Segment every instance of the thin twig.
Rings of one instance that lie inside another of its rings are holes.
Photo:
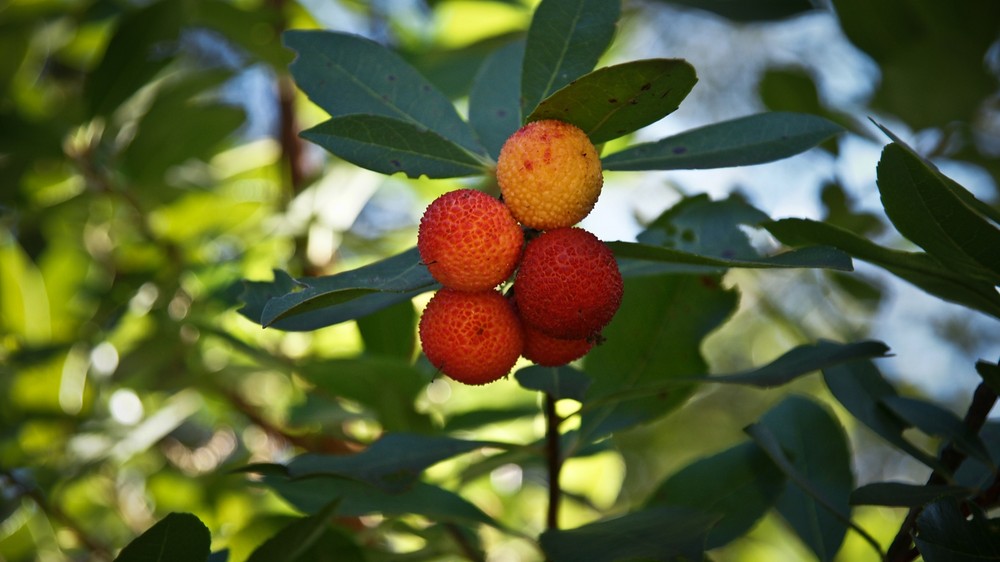
[[[913,532],[916,526],[916,521],[922,510],[922,505],[910,509],[899,530],[887,552],[887,558],[889,562],[910,562],[920,553],[913,548]],[[973,433],[978,434],[999,397],[984,381],[977,386],[972,401],[963,420],[964,425]],[[949,473],[954,473],[966,458],[965,454],[958,449],[950,442],[942,451],[939,458],[942,467]],[[936,485],[946,483],[947,479],[945,474],[933,471],[927,481],[927,485]]]
[[[559,510],[561,498],[560,473],[562,466],[559,426],[561,421],[556,412],[555,404],[556,400],[550,393],[545,393],[546,440],[549,482],[549,503],[547,513],[547,529],[558,529]]]

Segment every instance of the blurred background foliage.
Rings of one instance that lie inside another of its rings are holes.
[[[527,442],[542,436],[536,395],[502,381],[485,392],[439,379],[415,351],[416,311],[426,296],[365,318],[306,334],[264,330],[237,314],[240,279],[271,279],[273,267],[303,276],[350,269],[414,245],[418,214],[433,197],[468,181],[387,178],[338,161],[297,138],[297,132],[324,117],[297,92],[286,71],[292,54],[279,43],[284,29],[321,27],[363,34],[395,48],[461,106],[483,57],[524,33],[534,4],[520,1],[420,0],[7,0],[0,4],[0,389],[0,561],[107,559],[169,511],[193,511],[212,530],[213,550],[227,547],[236,562],[287,522],[293,508],[229,470],[253,462],[281,462],[297,451],[351,452],[387,429],[446,431],[481,439]],[[605,239],[628,239],[683,195],[705,192],[717,198],[736,192],[772,216],[812,216],[894,246],[875,194],[873,168],[883,140],[865,118],[874,115],[991,205],[1000,203],[999,3],[989,0],[867,0],[628,1],[608,62],[658,56],[688,58],[701,80],[676,115],[649,128],[649,138],[764,109],[802,111],[827,116],[852,133],[791,161],[738,170],[608,175],[605,196],[586,226]],[[797,344],[825,337],[845,341],[877,336],[900,354],[884,370],[911,393],[930,395],[960,411],[976,380],[972,360],[997,350],[996,326],[974,312],[937,302],[858,263],[859,273],[731,271],[725,285],[739,287],[740,310],[703,344],[712,371],[726,372],[761,364]],[[613,449],[569,460],[564,471],[567,528],[641,504],[667,473],[743,439],[742,430],[789,391],[824,395],[815,376],[779,392],[726,387],[701,389],[689,405],[660,421],[618,434]],[[545,493],[543,467],[514,457],[499,466],[476,453],[433,467],[427,477],[457,491],[501,522],[532,536],[541,531]],[[341,522],[390,558],[445,559],[462,554],[462,543],[426,519],[365,517]],[[796,560],[810,557],[777,519],[768,517],[746,537],[716,554],[715,560]],[[842,417],[852,435],[858,483],[887,478],[919,480],[921,469]],[[539,558],[531,543],[487,528],[481,533],[492,561]],[[890,541],[902,512],[865,507],[854,511],[859,522],[882,541]],[[852,561],[873,555],[851,535],[840,557]],[[347,395],[342,381],[326,386],[328,377],[355,380]]]

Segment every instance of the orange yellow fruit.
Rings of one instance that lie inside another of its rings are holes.
[[[524,323],[552,337],[566,339],[592,338],[598,336],[602,328],[610,322],[620,305],[623,292],[623,281],[614,256],[609,247],[588,231],[578,228],[562,228],[545,232],[527,244],[513,285],[520,317]]]
[[[524,336],[521,324],[509,301],[497,291],[465,292],[445,288],[438,291],[428,303],[421,317],[418,330],[422,348],[429,361],[442,372],[456,381],[472,385],[480,385],[492,382],[508,374],[523,351]]]
[[[524,239],[522,230],[504,204],[495,198],[477,190],[462,189],[445,193],[429,205],[421,219],[418,232],[418,251],[433,277],[445,287],[463,291],[482,291],[492,289],[511,276],[521,255]]]
[[[589,214],[599,197],[603,183],[601,163],[596,149],[583,131],[574,125],[556,120],[541,120],[528,123],[510,136],[501,149],[496,170],[497,180],[505,203],[514,217],[522,224],[533,229],[544,230],[573,226]]]

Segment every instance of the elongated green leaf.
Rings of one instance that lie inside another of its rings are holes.
[[[895,390],[874,365],[869,360],[861,360],[833,366],[823,369],[824,381],[834,396],[853,416],[888,442],[931,468],[943,470],[936,458],[917,447],[903,436],[903,432],[910,427],[908,423],[894,414],[883,404],[884,400],[893,398],[898,396]]]
[[[854,257],[877,265],[931,294],[948,301],[960,304],[1000,318],[1000,295],[990,284],[972,279],[944,267],[936,260],[926,254],[897,251],[882,247],[840,228],[819,222],[802,219],[785,219],[762,225],[782,242],[792,246],[811,244],[829,245],[841,249]]]
[[[277,272],[274,283],[247,282],[242,299],[246,306],[239,312],[248,318],[266,327],[273,326],[280,329],[309,330],[359,317],[411,298],[420,293],[434,289],[438,286],[422,262],[415,247],[405,252],[357,269],[330,276],[294,279],[282,272]]]
[[[721,517],[707,535],[706,548],[710,549],[722,546],[747,532],[774,504],[784,487],[785,481],[784,476],[763,452],[754,443],[743,443],[715,455],[698,460],[686,466],[663,482],[650,497],[646,504],[647,508],[661,506],[679,506],[688,507]]]
[[[177,560],[206,561],[210,554],[211,538],[208,528],[194,515],[187,513],[170,513],[127,545],[115,559],[115,562],[168,562]]]
[[[288,474],[293,477],[320,475],[329,475],[352,478],[368,483],[390,493],[398,493],[413,486],[426,468],[451,457],[488,446],[495,447],[502,445],[493,442],[462,440],[448,437],[398,433],[388,433],[359,453],[351,455],[330,455],[308,454],[298,456],[288,464]]]
[[[393,494],[359,480],[334,476],[318,476],[295,479],[290,479],[272,470],[263,476],[263,484],[273,489],[296,508],[305,513],[316,513],[332,502],[337,502],[336,516],[353,517],[377,513],[389,516],[412,514],[423,515],[435,521],[484,524],[504,530],[503,526],[474,505],[455,493],[424,482],[418,482],[404,492]]]
[[[974,494],[973,490],[960,486],[938,485],[920,485],[897,482],[878,482],[859,487],[851,493],[850,500],[851,505],[874,505],[896,507],[919,507],[943,497],[969,497]]]
[[[992,461],[985,445],[979,437],[965,425],[957,415],[935,404],[914,398],[895,396],[888,396],[880,401],[897,416],[926,434],[943,438],[951,443],[958,450],[989,465]]]
[[[697,377],[706,373],[707,366],[699,350],[702,339],[725,320],[735,309],[738,297],[735,291],[723,289],[717,276],[670,275],[626,279],[622,304],[613,321],[604,331],[606,342],[594,348],[584,359],[584,371],[593,378],[585,403],[635,388],[640,388],[677,378]],[[604,434],[615,429],[647,421],[666,414],[685,401],[697,384],[689,380],[685,383],[626,402],[586,410],[581,421],[580,432],[584,441]]]
[[[779,20],[817,9],[816,5],[808,0],[755,0],[751,1],[733,0],[661,0],[661,1],[705,10],[738,22],[750,22]]]
[[[883,205],[889,218],[900,233],[923,248],[944,265],[978,279],[1000,286],[1000,230],[954,194],[948,180],[934,168],[905,145],[893,143],[884,148],[878,166],[878,185]]]
[[[336,508],[336,501],[316,514],[295,520],[283,528],[253,551],[246,562],[365,562],[365,557],[359,546],[344,532],[333,527],[330,520]]]
[[[648,265],[629,263],[635,261],[655,262],[677,266],[703,266],[719,272],[732,268],[770,269],[775,268],[823,268],[844,271],[852,271],[853,267],[849,255],[837,249],[829,247],[809,247],[780,253],[773,256],[750,259],[726,259],[689,253],[675,249],[628,242],[613,241],[606,244],[614,251],[617,258],[627,260],[623,274],[649,274],[651,269]]]
[[[469,120],[479,137],[480,141],[494,159],[498,158],[502,146],[508,137],[522,125],[520,98],[521,87],[520,72],[524,56],[525,42],[521,39],[499,49],[485,59],[475,77],[469,96]]]
[[[836,521],[849,527],[862,536],[884,560],[884,554],[877,540],[850,519],[849,509],[845,510],[839,497],[827,497],[828,491],[824,487],[815,485],[809,478],[807,474],[803,474],[798,467],[783,450],[783,445],[772,432],[771,428],[759,422],[748,427],[746,431],[760,448],[766,452],[771,459],[784,473],[788,478],[792,482],[813,501],[827,511]],[[819,556],[824,556],[819,552],[813,551]],[[817,530],[822,534],[822,529]],[[824,546],[823,553],[827,550]]]
[[[521,77],[521,103],[525,115],[532,113],[539,102],[575,79],[591,71],[612,40],[621,9],[620,0],[543,0],[536,9],[528,33]]]
[[[674,560],[683,557],[688,560],[702,560],[705,536],[717,518],[689,508],[673,507],[657,507],[635,512],[616,518],[600,521],[570,530],[548,530],[541,535],[540,543],[548,559],[554,562],[577,562],[583,560],[594,562],[610,562],[635,559]]]
[[[586,374],[572,367],[567,366],[555,367],[546,367],[535,365],[519,369],[513,376],[523,388],[544,392],[550,395],[555,399],[571,399],[582,402],[591,381]]]
[[[678,59],[649,59],[629,62],[596,70],[577,79],[544,99],[525,121],[556,119],[572,123],[583,130],[595,145],[625,135],[657,121],[675,111],[697,81],[695,70],[688,62]]]
[[[331,119],[301,133],[301,136],[321,146],[336,155],[358,166],[385,174],[402,172],[412,179],[424,175],[430,178],[446,178],[472,175],[485,173],[484,162],[457,145],[434,132],[424,129],[418,125],[392,118],[374,115],[348,115]]]
[[[367,355],[396,358],[405,361],[412,359],[416,349],[416,333],[417,313],[411,301],[404,301],[361,318],[357,319],[358,331],[364,343],[365,351]]]
[[[914,540],[925,562],[976,562],[1000,560],[1000,534],[997,530],[996,521],[989,519],[979,506],[969,503],[965,504],[972,513],[972,519],[967,518],[957,500],[949,498],[934,503],[926,507],[917,518],[917,533]]]
[[[485,155],[485,150],[479,144],[470,126],[461,119],[450,100],[439,91],[398,55],[373,41],[352,34],[311,30],[292,30],[284,33],[284,43],[299,54],[289,68],[295,81],[311,100],[334,117],[356,114],[376,115],[410,123],[418,129],[429,130],[474,154]]]
[[[777,503],[777,510],[808,547],[823,561],[832,560],[840,548],[848,527],[842,516],[850,514],[849,496],[854,487],[854,479],[851,470],[851,457],[844,432],[835,418],[825,408],[803,397],[791,396],[772,409],[760,419],[759,424],[768,428],[799,474],[807,480],[829,506],[825,505],[794,484],[788,484]]]
[[[805,151],[842,131],[841,127],[823,118],[806,114],[782,112],[770,112],[745,117],[701,127],[653,142],[636,145],[602,158],[602,164],[605,170],[627,171],[720,168],[760,164],[786,158]]]

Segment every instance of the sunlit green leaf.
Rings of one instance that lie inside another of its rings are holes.
[[[612,40],[621,9],[620,0],[543,0],[536,9],[528,34],[521,78],[521,103],[525,115],[532,113],[540,102],[573,80],[591,71]]]
[[[295,30],[284,32],[284,43],[298,54],[290,69],[298,85],[311,100],[335,118],[354,114],[375,115],[408,123],[416,130],[428,130],[474,154],[486,155],[470,126],[461,119],[450,100],[439,91],[398,55],[375,42],[352,34],[312,30]]]
[[[520,99],[521,86],[520,75],[524,54],[525,44],[522,39],[499,49],[486,58],[476,75],[469,96],[469,120],[479,137],[480,141],[494,159],[498,157],[502,146],[509,136],[521,126],[522,118]]]
[[[187,560],[193,562],[206,561],[210,554],[211,538],[208,528],[194,515],[187,513],[170,513],[127,545],[115,559],[115,562],[165,562],[177,560]]]
[[[605,170],[626,171],[721,168],[765,163],[789,157],[808,150],[828,138],[842,131],[841,127],[823,118],[814,115],[780,112],[772,112],[748,116],[691,130],[653,142],[635,145],[602,158],[602,164]]]
[[[635,559],[672,560],[684,557],[688,560],[701,560],[705,545],[705,536],[717,518],[697,510],[678,507],[656,507],[630,513],[619,517],[600,521],[569,530],[548,530],[541,535],[540,541],[547,558],[553,562],[576,562],[582,560],[597,562],[610,562]]]
[[[747,532],[774,504],[784,487],[785,480],[783,475],[760,449],[752,443],[743,443],[719,453],[693,462],[672,475],[657,488],[647,501],[646,507],[663,506],[683,506],[721,516],[707,535],[706,548],[716,548],[726,544]]]
[[[247,562],[363,562],[367,559],[361,549],[347,533],[331,525],[331,519],[336,507],[335,501],[316,514],[295,520],[270,537],[252,553]]]
[[[585,132],[594,144],[599,144],[625,135],[657,121],[673,112],[690,91],[697,80],[694,68],[682,59],[649,59],[624,63],[600,69],[580,77],[543,100],[525,121],[556,119],[574,124]]]

